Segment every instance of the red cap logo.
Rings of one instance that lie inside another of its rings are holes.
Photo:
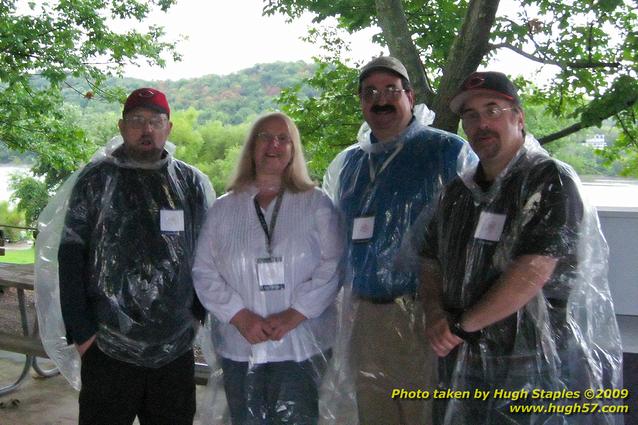
[[[168,102],[164,93],[156,89],[150,88],[141,88],[133,91],[128,97],[124,105],[123,114],[125,114],[134,109],[140,107],[151,109],[161,113],[164,113],[170,116],[170,110]]]

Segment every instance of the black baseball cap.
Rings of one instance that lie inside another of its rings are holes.
[[[504,98],[512,102],[518,106],[522,105],[521,104],[517,88],[505,74],[498,72],[486,72],[475,72],[469,75],[463,82],[457,93],[452,99],[450,103],[450,109],[458,115],[464,103],[471,97],[477,95],[490,95]]]

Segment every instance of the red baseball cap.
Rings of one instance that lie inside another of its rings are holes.
[[[136,108],[141,107],[151,109],[161,113],[166,113],[170,118],[170,109],[165,94],[158,90],[153,88],[140,88],[133,91],[128,97],[124,105],[123,111],[123,115]]]

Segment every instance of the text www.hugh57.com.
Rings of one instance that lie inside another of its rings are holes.
[[[561,404],[550,403],[545,405],[521,405],[515,404],[509,406],[510,413],[520,413],[524,414],[535,413],[541,414],[546,413],[555,413],[567,415],[578,414],[612,413],[627,413],[629,410],[629,406],[625,405],[601,405],[597,403],[583,403]]]

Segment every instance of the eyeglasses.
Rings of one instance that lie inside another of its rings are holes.
[[[271,142],[276,140],[280,144],[286,144],[291,142],[291,138],[289,134],[283,133],[276,135],[266,132],[258,132],[257,135],[257,139],[264,142]]]
[[[136,115],[131,116],[127,116],[124,120],[130,128],[138,130],[145,128],[149,124],[155,130],[161,130],[165,128],[167,123],[166,118],[162,117],[155,117],[148,119],[142,116]]]
[[[398,100],[403,92],[409,91],[405,89],[401,89],[394,87],[388,87],[382,90],[378,90],[374,88],[367,88],[363,90],[360,94],[362,100],[367,103],[373,103],[378,101],[382,96],[388,101],[394,101]]]
[[[482,117],[483,118],[489,121],[494,121],[500,118],[505,111],[517,109],[513,107],[507,108],[502,108],[495,105],[485,107],[482,111],[470,110],[465,111],[460,114],[460,118],[465,126],[473,126],[479,123]]]

